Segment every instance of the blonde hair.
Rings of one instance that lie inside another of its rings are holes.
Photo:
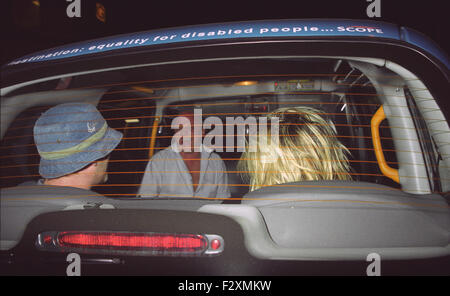
[[[258,135],[258,147],[252,151],[247,146],[240,159],[237,166],[244,178],[248,179],[251,191],[267,186],[298,181],[323,180],[351,180],[349,172],[350,168],[347,155],[349,151],[337,138],[334,125],[319,115],[320,111],[314,108],[301,106],[297,107],[280,108],[267,115],[268,118],[275,117],[279,118],[279,142],[270,140],[272,131],[268,128],[267,136]]]

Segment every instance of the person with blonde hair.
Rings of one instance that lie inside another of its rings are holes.
[[[349,151],[338,139],[333,122],[325,119],[320,115],[321,111],[310,107],[301,106],[280,108],[268,114],[269,118],[279,118],[279,136],[275,139],[270,134],[278,131],[271,131],[269,127],[266,135],[258,134],[257,149],[249,149],[248,144],[246,150],[242,155],[238,163],[238,169],[249,183],[251,191],[267,186],[299,181],[328,180],[351,180],[349,163],[347,155]]]

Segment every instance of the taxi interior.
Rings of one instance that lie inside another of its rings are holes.
[[[65,102],[71,93],[87,92],[77,97],[73,95],[75,99],[95,102],[100,110],[111,126],[125,133],[124,140],[114,153],[110,164],[111,184],[118,183],[113,181],[115,177],[121,180],[127,179],[134,185],[115,189],[110,194],[122,190],[131,194],[135,193],[140,183],[140,177],[132,174],[121,174],[121,169],[113,169],[122,160],[127,160],[131,171],[144,172],[146,163],[156,151],[169,146],[173,132],[170,127],[171,117],[168,110],[190,106],[201,108],[204,116],[218,116],[225,124],[227,116],[237,117],[262,116],[280,107],[305,105],[320,109],[326,117],[334,123],[340,140],[351,150],[353,160],[365,160],[361,162],[351,162],[355,172],[351,175],[356,179],[386,184],[399,188],[399,184],[391,181],[382,174],[376,174],[377,168],[375,154],[371,153],[370,120],[380,102],[370,80],[362,73],[341,60],[329,61],[316,59],[297,61],[300,73],[247,75],[234,75],[206,78],[200,84],[197,77],[187,81],[173,79],[170,86],[159,83],[112,83],[111,87],[97,89],[90,85],[86,88],[80,88],[76,83],[85,84],[93,77],[74,77],[71,87],[65,90],[45,91],[47,103],[42,106],[42,99],[38,96],[35,100],[38,105],[21,110],[8,129],[2,141],[5,162],[16,162],[23,165],[19,167],[8,167],[7,175],[3,176],[2,183],[15,186],[23,180],[37,177],[36,164],[39,158],[33,145],[31,128],[37,116],[52,106],[52,102]],[[389,128],[382,127],[380,130],[389,164],[398,169]],[[235,165],[240,156],[239,152],[219,152],[230,171],[236,171]],[[230,173],[230,180],[234,180],[234,184],[242,183],[235,173]],[[235,192],[246,192],[246,189],[231,188]],[[145,70],[140,70],[140,81],[145,75]],[[16,175],[25,175],[20,179],[10,180]],[[19,154],[16,148],[24,152]],[[242,197],[241,193],[234,197]],[[155,133],[151,132],[156,126]]]

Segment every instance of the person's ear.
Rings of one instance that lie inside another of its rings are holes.
[[[97,165],[98,167],[97,161],[95,161],[91,163],[84,168],[83,171],[87,171],[89,172],[93,170],[96,170]]]

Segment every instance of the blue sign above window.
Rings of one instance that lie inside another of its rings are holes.
[[[43,51],[12,61],[9,65],[46,61],[80,56],[88,54],[105,52],[113,50],[182,42],[193,42],[207,40],[224,40],[244,38],[285,37],[329,37],[336,36],[375,37],[402,40],[406,41],[411,40],[414,45],[421,47],[427,47],[427,41],[413,37],[417,34],[410,31],[401,34],[398,26],[387,23],[373,21],[339,20],[317,20],[312,20],[254,21],[218,24],[202,25],[146,31],[103,38],[85,42],[80,42]],[[428,51],[441,59],[446,57],[431,43]],[[448,65],[448,61],[442,61]]]

